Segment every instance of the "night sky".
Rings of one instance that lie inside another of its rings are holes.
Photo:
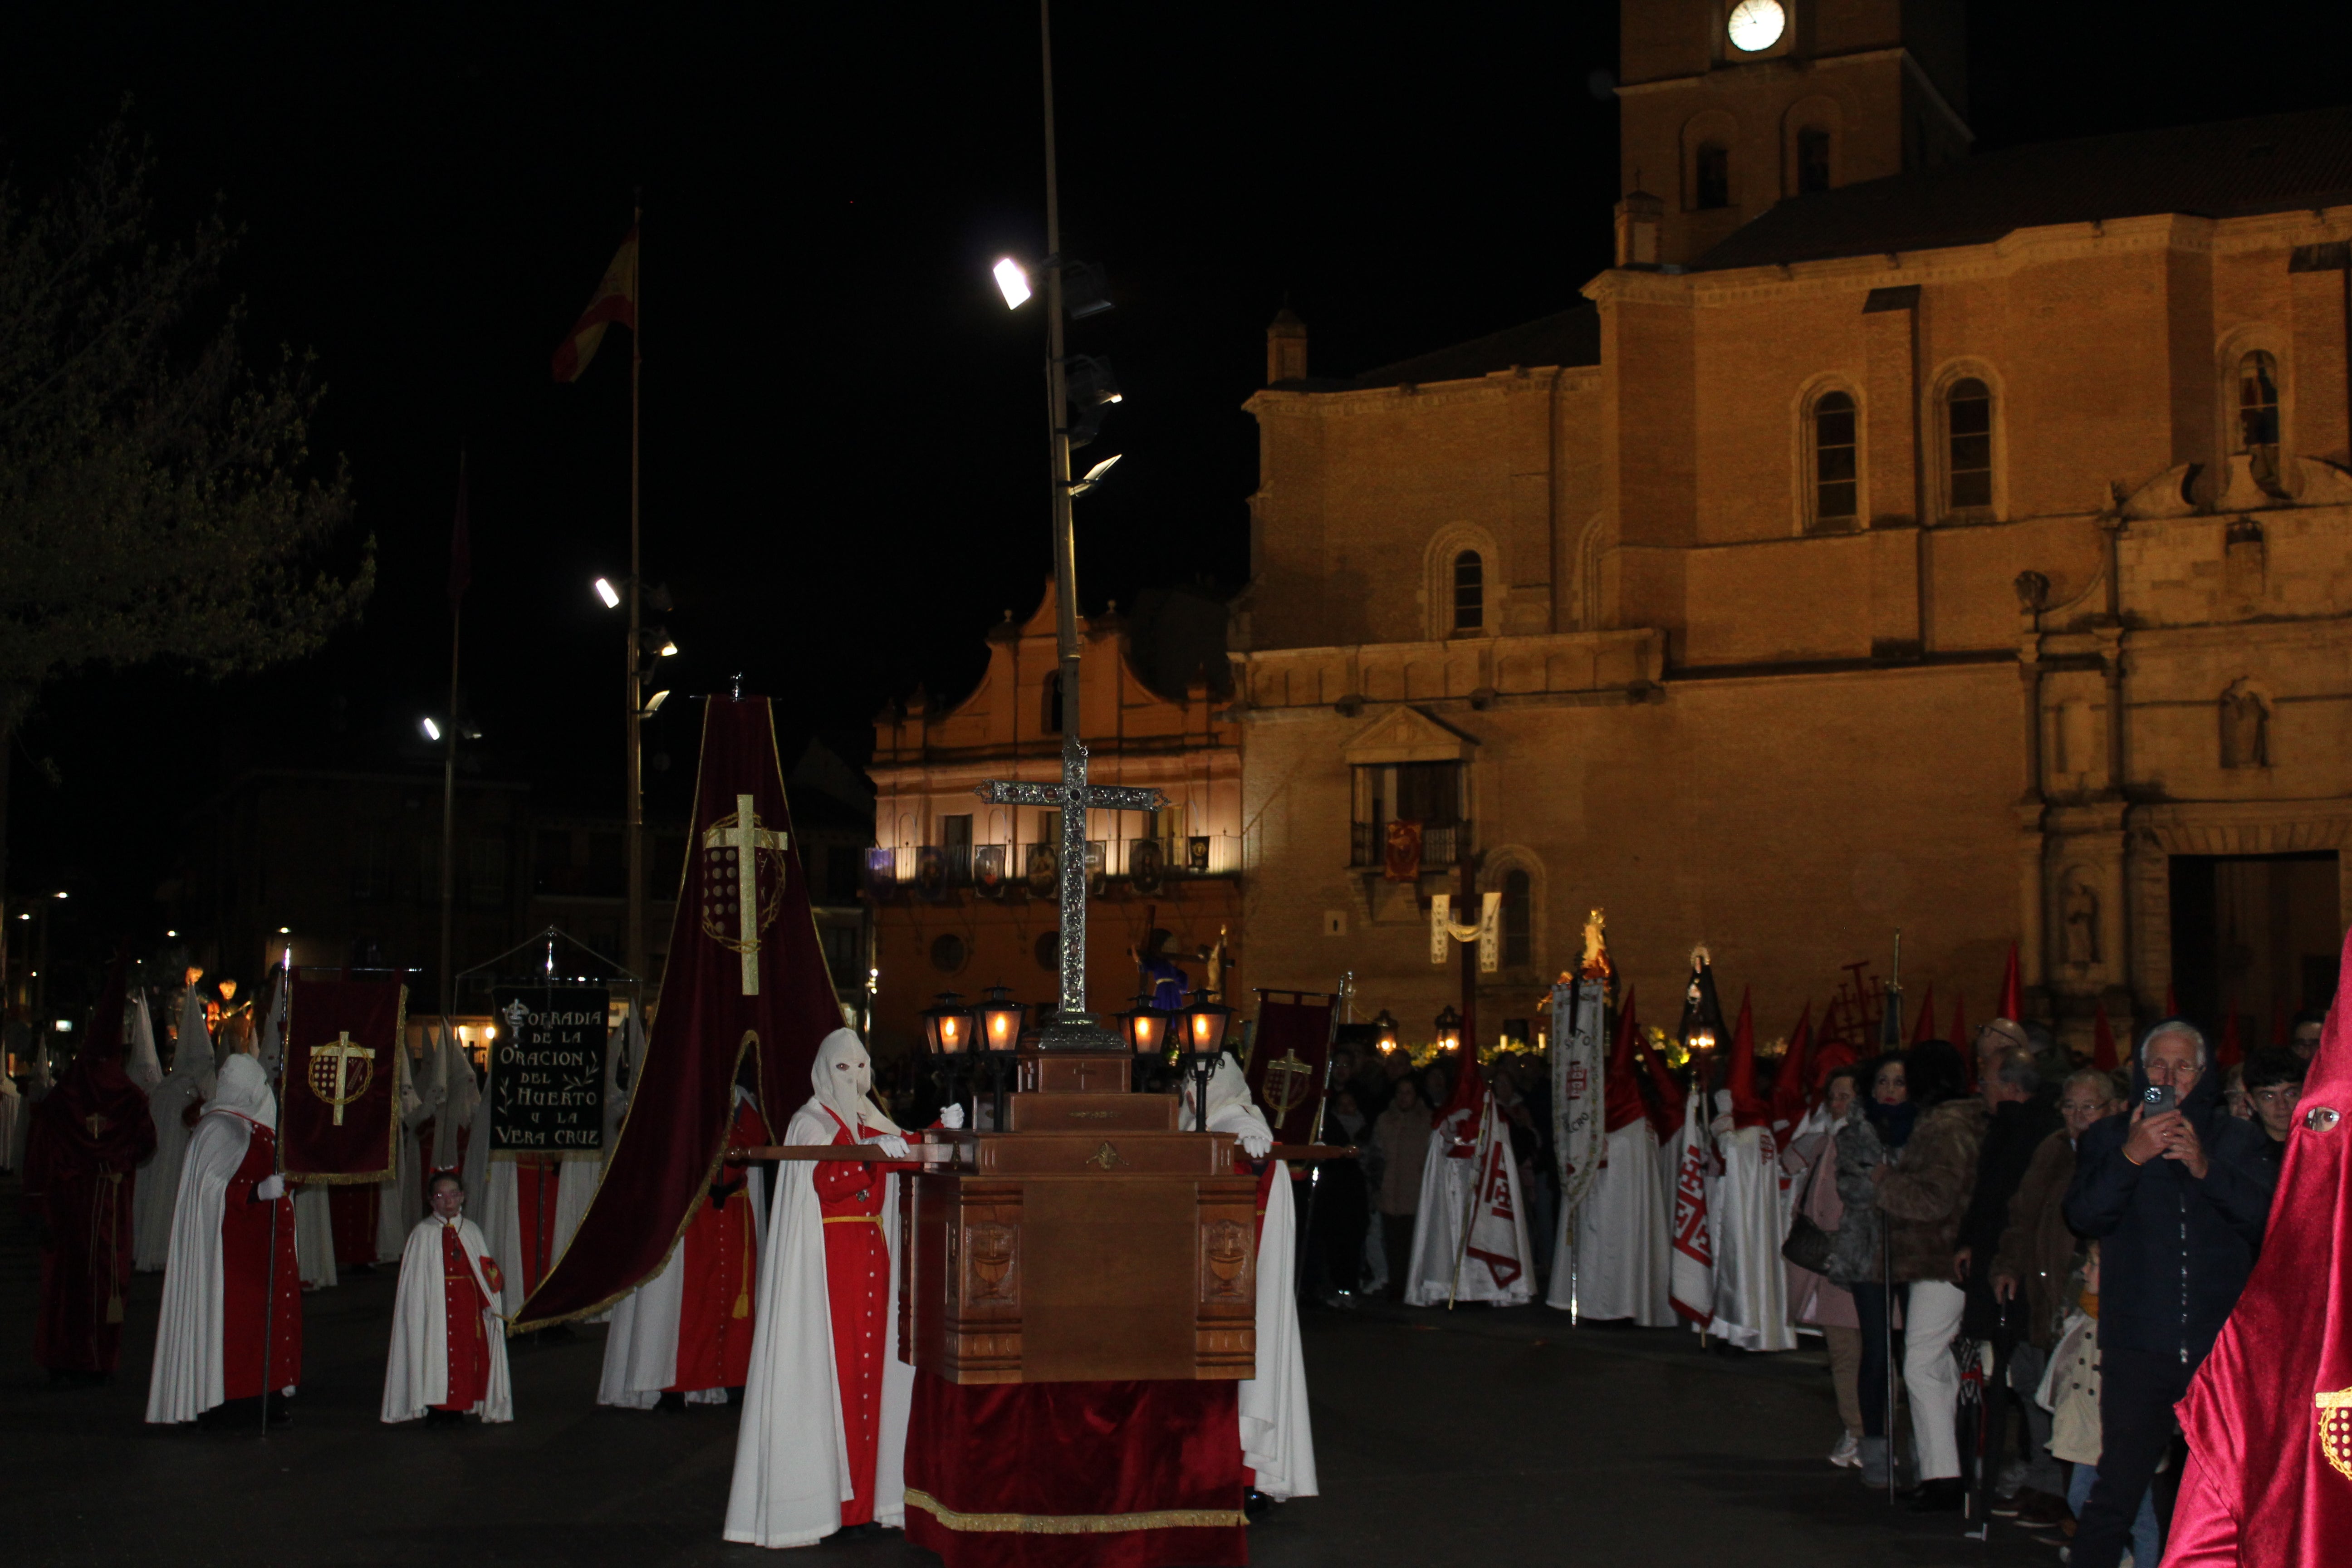
[[[381,575],[364,620],[305,665],[215,686],[163,670],[91,673],[54,685],[12,747],[11,889],[75,888],[58,942],[152,935],[188,811],[243,766],[424,762],[416,719],[446,705],[446,549],[460,444],[470,452],[474,560],[464,685],[486,772],[530,779],[548,799],[621,809],[621,626],[587,584],[626,567],[627,336],[614,331],[580,384],[555,386],[546,366],[644,198],[646,576],[671,588],[680,696],[745,683],[777,699],[780,730],[859,747],[877,708],[916,687],[960,697],[983,667],[980,635],[1008,608],[1026,615],[1048,570],[1039,306],[1008,314],[986,274],[995,256],[1044,248],[1035,11],[1024,5],[322,7],[89,4],[14,7],[0,21],[0,157],[20,188],[40,191],[119,110],[153,147],[161,232],[182,233],[217,200],[244,234],[224,295],[245,300],[257,360],[282,342],[314,352],[330,394],[314,437],[322,463],[347,458]],[[1315,372],[1343,375],[1562,309],[1605,262],[1616,176],[1613,3],[1425,7],[1066,5],[1057,19],[1065,253],[1107,268],[1118,311],[1073,327],[1072,350],[1112,356],[1127,397],[1085,458],[1124,453],[1115,482],[1079,503],[1080,595],[1089,610],[1154,586],[1244,580],[1255,427],[1238,406],[1263,380],[1265,323],[1286,299],[1310,326]],[[2338,102],[2352,16],[2301,6],[2247,29],[2223,6],[2061,7],[2002,0],[1972,7],[1971,119],[1983,146]],[[678,700],[648,734],[656,797],[690,781],[696,707]]]

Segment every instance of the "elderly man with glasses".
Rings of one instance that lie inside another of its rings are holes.
[[[2172,1412],[2244,1288],[2262,1240],[2275,1174],[2256,1126],[2220,1112],[2220,1079],[2202,1033],[2180,1019],[2168,1019],[2151,1027],[2136,1056],[2129,1115],[2095,1121],[2081,1133],[2064,1215],[2076,1232],[2103,1244],[2099,1322],[2103,1450],[2071,1552],[2073,1568],[2116,1568],[2139,1504],[2173,1432]]]

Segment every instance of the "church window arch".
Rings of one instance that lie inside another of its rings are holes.
[[[1532,879],[1528,870],[1514,868],[1504,876],[1499,913],[1502,964],[1513,968],[1528,967],[1532,963]]]
[[[1062,671],[1056,668],[1046,675],[1042,684],[1041,693],[1042,697],[1041,725],[1044,733],[1057,734],[1062,731],[1064,708],[1063,700]]]
[[[1507,845],[1486,852],[1478,880],[1479,891],[1499,893],[1498,929],[1500,967],[1505,971],[1540,971],[1547,952],[1544,908],[1546,878],[1543,863],[1531,848],[1518,845]]]
[[[1833,385],[1818,392],[1810,402],[1805,420],[1807,525],[1815,531],[1834,531],[1856,527],[1860,515],[1860,419],[1856,399],[1847,388]]]
[[[1496,539],[1485,528],[1465,521],[1441,528],[1427,542],[1423,566],[1422,591],[1426,637],[1432,641],[1497,636],[1504,627],[1508,564]]]
[[[1485,601],[1485,565],[1479,552],[1465,549],[1455,553],[1451,567],[1451,629],[1456,634],[1483,632],[1486,626]]]
[[[1736,170],[1730,150],[1740,144],[1738,123],[1727,111],[1711,109],[1695,116],[1683,126],[1681,140],[1682,186],[1681,205],[1686,211],[1723,209],[1737,205]]]
[[[1930,427],[1934,435],[1936,517],[1950,521],[1986,521],[2000,515],[2004,498],[2002,401],[1999,380],[1981,363],[1966,363],[1948,367],[1936,382],[1930,401]]]
[[[1808,126],[1799,130],[1795,138],[1795,183],[1797,195],[1822,194],[1832,188],[1832,133],[1826,127]]]
[[[1710,141],[1700,144],[1696,153],[1693,206],[1698,210],[1722,209],[1731,206],[1729,151],[1719,142]]]

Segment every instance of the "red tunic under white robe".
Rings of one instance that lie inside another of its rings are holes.
[[[917,1163],[841,1162],[815,1163],[812,1173],[823,1226],[827,1304],[852,1496],[842,1501],[840,1522],[845,1527],[868,1522],[875,1518],[876,1457],[880,1437],[884,1367],[891,1353],[886,1333],[892,1285],[890,1248],[883,1228],[887,1180],[893,1173],[920,1168]],[[866,1140],[828,1107],[824,1112],[835,1128],[835,1144],[853,1146]]]
[[[381,1418],[388,1424],[415,1419],[431,1408],[472,1413],[487,1423],[512,1420],[512,1401],[503,1325],[498,1314],[501,1271],[486,1252],[479,1228],[462,1216],[449,1222],[430,1214],[412,1232],[404,1252],[396,1292]]]
[[[276,1103],[254,1058],[236,1055],[222,1067],[216,1093],[189,1142],[174,1209],[146,1419],[159,1425],[189,1421],[224,1402],[291,1391],[299,1379],[303,1328],[290,1198],[259,1199],[256,1192],[277,1173]]]
[[[684,1394],[690,1404],[723,1403],[726,1390],[746,1385],[756,1325],[765,1185],[758,1169],[722,1163],[708,1194],[698,1198],[683,1235],[660,1273],[614,1307],[597,1403],[637,1409],[651,1408],[666,1392]],[[771,1142],[756,1102],[740,1089],[727,1147],[748,1150]]]

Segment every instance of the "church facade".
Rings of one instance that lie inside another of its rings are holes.
[[[2332,992],[2352,814],[2352,385],[2347,385],[2352,111],[2326,111],[1969,154],[1960,5],[1876,0],[1734,7],[1717,0],[1624,0],[1617,259],[1558,315],[1349,379],[1310,375],[1307,328],[1286,311],[1270,330],[1249,585],[1232,628],[1253,974],[1277,986],[1352,968],[1361,1013],[1387,1005],[1418,1038],[1462,984],[1429,920],[1433,894],[1503,896],[1494,963],[1476,976],[1480,1037],[1532,1011],[1596,905],[1650,1022],[1672,1025],[1691,945],[1706,941],[1727,983],[1754,984],[1760,1031],[1777,1034],[1864,958],[1884,973],[1899,927],[1906,990],[1986,1017],[2014,940],[2035,1011],[2080,1041],[2102,1005],[2119,1031],[2167,1007],[2254,1032]],[[1385,855],[1395,822],[1417,825],[1418,868]]]

